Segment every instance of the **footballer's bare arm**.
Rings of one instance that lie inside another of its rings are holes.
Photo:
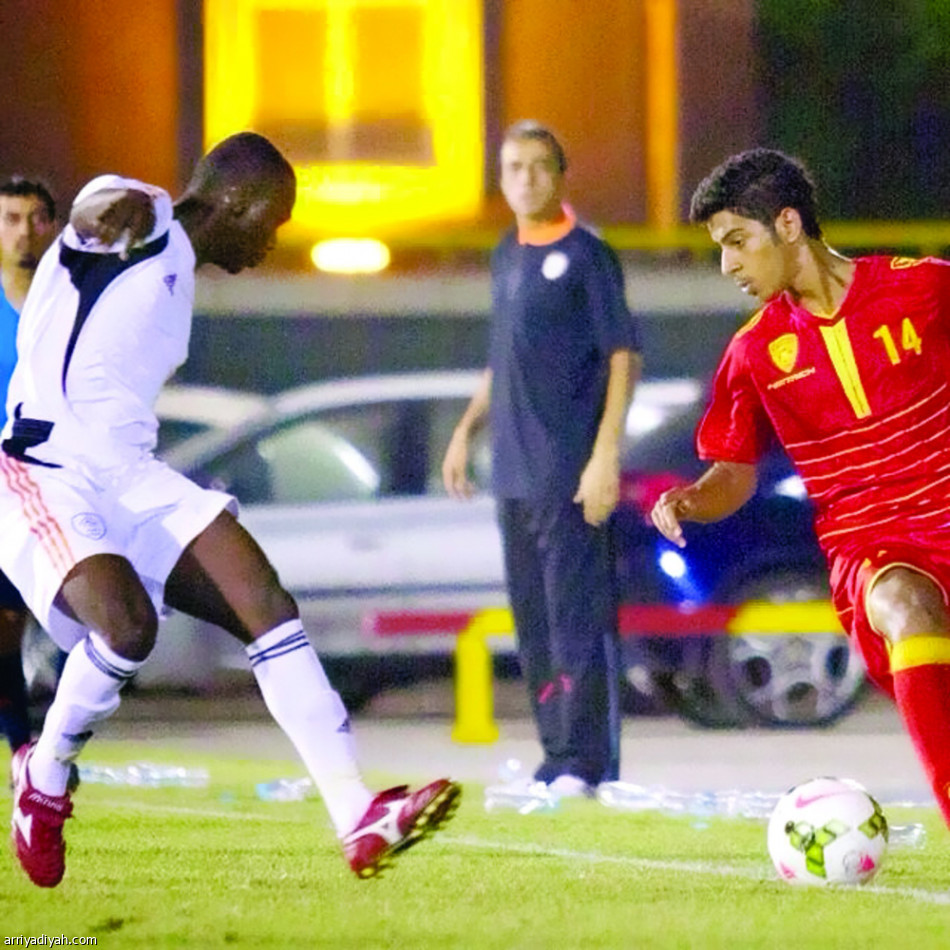
[[[704,523],[716,522],[731,515],[751,498],[757,487],[756,465],[732,462],[714,462],[699,479],[687,486],[670,489],[661,495],[651,513],[652,522],[664,536],[679,547],[686,546],[681,522],[692,521]]]

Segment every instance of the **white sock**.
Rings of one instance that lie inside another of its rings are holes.
[[[124,658],[115,653],[97,633],[92,632],[74,647],[67,658],[53,701],[46,716],[42,731],[29,762],[29,778],[36,788],[49,795],[65,794],[70,765],[82,750],[92,733],[92,726],[111,715],[120,705],[120,691],[143,663]]]
[[[322,797],[339,836],[352,830],[368,808],[373,796],[363,783],[356,760],[347,712],[339,696],[332,688],[299,619],[286,622],[266,633],[245,648],[268,710],[295,746]]]

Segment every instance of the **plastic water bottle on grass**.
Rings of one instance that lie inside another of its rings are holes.
[[[659,801],[654,791],[644,786],[618,781],[600,783],[597,790],[597,798],[604,806],[635,812],[649,810],[655,810],[659,808]]]
[[[486,787],[484,802],[485,811],[490,812],[501,810],[512,810],[522,814],[554,810],[558,803],[557,797],[552,794],[545,783],[536,781],[523,774],[520,761],[508,758],[499,770],[499,783]]]
[[[774,808],[779,796],[775,794],[735,789],[716,791],[711,790],[683,792],[663,786],[647,787],[625,782],[616,781],[602,784],[598,787],[597,798],[605,806],[633,812],[656,810],[670,816],[687,816],[702,821],[711,817],[768,818]]]
[[[755,790],[731,789],[720,791],[683,792],[663,786],[648,787],[619,781],[600,784],[597,791],[597,798],[604,806],[631,812],[657,810],[668,816],[690,818],[694,827],[700,829],[707,827],[709,817],[721,817],[766,820],[770,818],[780,798],[780,794]],[[926,843],[926,829],[920,822],[900,825],[889,824],[888,842],[890,847],[898,849],[924,847]],[[930,802],[913,799],[893,803],[900,806],[919,807],[926,806]]]
[[[256,784],[256,793],[258,798],[264,801],[281,802],[300,801],[304,800],[313,788],[313,783],[310,776],[296,779],[283,778],[268,782]]]
[[[552,795],[545,784],[541,782],[533,782],[520,785],[499,786],[488,786],[485,791],[485,810],[489,812],[500,810],[514,810],[521,814],[528,814],[539,811],[552,811],[557,808],[558,799]]]
[[[85,764],[78,767],[79,777],[82,783],[138,787],[189,787],[193,788],[206,787],[209,783],[209,774],[206,769],[164,765],[144,762],[139,762],[121,766],[104,766],[93,764]]]
[[[888,847],[901,849],[908,848],[923,848],[926,844],[926,829],[921,823],[911,823],[903,825],[888,824]]]
[[[714,816],[722,815],[722,804],[716,793],[711,791],[704,791],[693,794],[688,800],[687,811],[692,819],[691,825],[694,829],[703,830],[709,827],[709,819]]]

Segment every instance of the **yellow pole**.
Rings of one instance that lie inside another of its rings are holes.
[[[644,20],[646,127],[646,179],[648,224],[661,231],[673,229],[679,220],[679,116],[677,44],[677,0],[644,0]]]
[[[492,743],[498,740],[498,728],[494,719],[492,655],[485,638],[489,635],[511,634],[513,627],[510,611],[503,608],[492,608],[478,612],[457,638],[455,653],[455,694],[456,716],[452,734],[453,741],[467,744]]]

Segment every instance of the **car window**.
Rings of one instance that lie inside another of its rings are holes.
[[[203,468],[199,481],[233,494],[243,503],[300,503],[365,500],[382,498],[445,494],[441,472],[442,460],[452,432],[469,401],[465,397],[371,403],[303,416],[252,436]],[[488,488],[490,481],[489,443],[484,430],[473,440],[471,476],[479,487]]]
[[[258,442],[258,453],[268,470],[268,500],[279,503],[297,503],[369,499],[379,495],[380,477],[378,467],[357,448],[329,426],[313,419],[280,430]]]
[[[395,406],[376,404],[300,417],[261,433],[256,433],[204,467],[199,481],[232,493],[243,503],[295,503],[367,500],[378,496],[384,492],[385,445],[395,417]]]
[[[243,444],[208,464],[195,477],[200,483],[233,494],[243,504],[270,503],[296,503],[374,498],[378,492],[378,473],[360,453],[313,421],[275,431]]]
[[[405,400],[391,407],[393,411],[380,454],[382,478],[381,493],[383,497],[400,497],[422,495],[446,495],[442,479],[442,461],[452,433],[469,402],[467,397],[438,398]],[[488,486],[490,474],[489,450],[486,436],[483,431],[473,441],[471,453],[471,476],[478,486]]]

